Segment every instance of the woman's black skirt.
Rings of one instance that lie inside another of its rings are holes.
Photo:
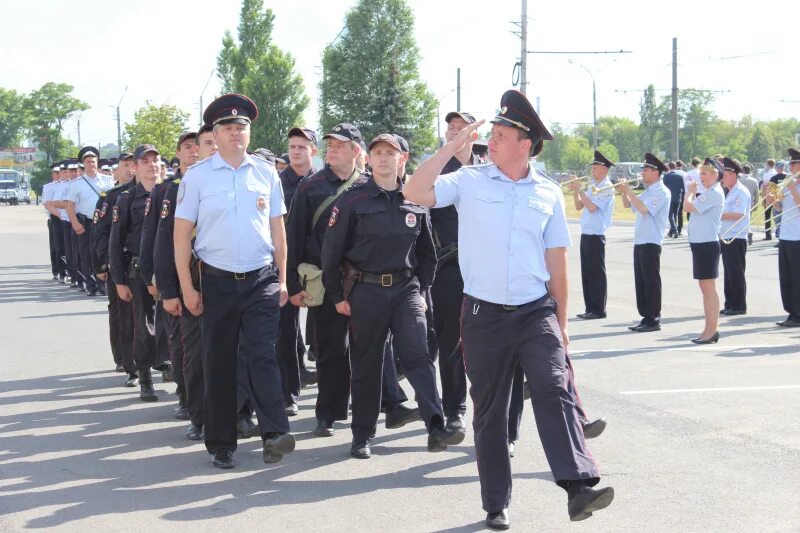
[[[694,243],[690,243],[693,262],[693,278],[698,280],[711,279],[716,279],[719,275],[719,263],[721,251],[721,246],[719,241],[710,241],[712,242]]]

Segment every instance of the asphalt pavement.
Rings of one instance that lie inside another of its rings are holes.
[[[240,442],[235,470],[214,470],[202,444],[183,439],[186,423],[171,418],[176,401],[173,383],[155,383],[161,401],[151,404],[140,403],[135,389],[122,388],[123,375],[112,372],[105,298],[88,296],[51,280],[44,212],[37,206],[0,206],[0,532],[47,528],[62,531],[244,531],[290,528],[297,531],[468,532],[484,530],[471,427],[463,444],[437,454],[427,454],[425,429],[421,423],[386,431],[381,418],[372,459],[365,461],[349,459],[349,426],[338,423],[335,438],[313,438],[315,387],[305,389],[292,428],[298,437],[297,451],[274,466],[262,464],[258,438]],[[783,318],[777,276],[777,251],[772,242],[756,241],[747,253],[748,315],[720,319],[720,344],[698,347],[689,341],[702,330],[702,304],[697,282],[691,279],[691,257],[685,237],[666,242],[662,253],[663,329],[659,333],[630,333],[626,327],[637,322],[632,262],[632,226],[619,224],[609,231],[607,246],[609,281],[608,319],[585,322],[570,319],[571,346],[579,392],[590,417],[604,417],[610,422],[604,434],[588,443],[604,475],[600,486],[615,486],[615,503],[584,522],[569,523],[565,493],[555,486],[539,442],[530,406],[526,406],[521,438],[513,461],[514,493],[510,514],[514,531],[632,532],[653,531],[800,531],[800,416],[800,331],[775,327]],[[570,251],[570,317],[583,311],[577,246],[579,229],[571,223],[574,246]]]

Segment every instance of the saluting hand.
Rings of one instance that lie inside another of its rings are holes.
[[[478,139],[477,129],[485,123],[485,119],[477,122],[470,124],[460,131],[448,144],[452,146],[455,154],[460,151],[470,142],[473,142]]]
[[[350,305],[348,301],[345,300],[336,304],[335,305],[336,309],[338,313],[347,316],[351,316],[351,309]]]
[[[184,291],[184,303],[186,307],[192,315],[196,316],[200,316],[203,312],[203,308],[201,294],[193,288]]]

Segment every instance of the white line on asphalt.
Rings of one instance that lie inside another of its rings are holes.
[[[697,346],[679,346],[647,347],[639,348],[638,351],[650,353],[652,352],[671,351],[714,351],[727,352],[739,350],[752,350],[764,348],[780,348],[792,346],[796,346],[796,344],[773,344],[751,345],[740,345],[732,346],[715,344],[717,345]],[[595,353],[604,353],[627,352],[634,350],[634,348],[617,348],[614,349],[569,350],[569,356],[576,356]]]
[[[800,385],[777,385],[773,386],[728,387],[712,388],[680,389],[649,390],[631,391],[622,391],[621,394],[628,395],[655,394],[687,393],[694,392],[716,392],[739,391],[777,390],[792,389],[800,389]]]

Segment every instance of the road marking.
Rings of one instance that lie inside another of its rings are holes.
[[[648,353],[666,351],[709,351],[730,352],[740,350],[753,350],[767,348],[781,348],[795,346],[797,344],[772,344],[750,345],[736,345],[734,346],[715,344],[703,346],[671,346],[657,347],[629,348],[603,349],[569,350],[569,355],[572,357],[589,354],[602,353],[610,353],[639,351],[643,353]],[[768,356],[768,352],[763,354]]]
[[[692,392],[716,392],[739,391],[779,390],[792,389],[800,389],[800,385],[777,385],[773,386],[728,387],[712,388],[678,389],[650,390],[630,391],[622,391],[621,394],[628,395],[655,394],[689,393]]]

